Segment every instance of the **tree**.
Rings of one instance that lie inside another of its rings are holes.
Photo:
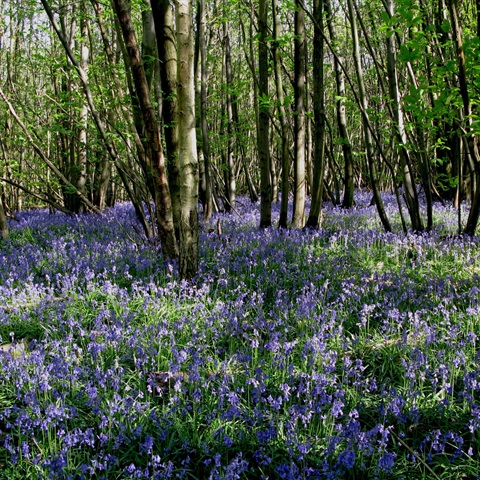
[[[181,278],[190,279],[197,273],[198,261],[198,168],[195,119],[194,58],[194,47],[192,13],[192,2],[188,0],[177,0],[177,10],[176,14],[178,67],[177,71],[178,97],[178,165],[180,192],[180,199],[179,252],[179,265]]]
[[[178,227],[180,223],[181,207],[178,162],[178,122],[177,115],[178,109],[177,80],[177,42],[172,7],[168,0],[152,0],[151,3],[157,41],[157,47],[162,95],[163,132],[166,146],[166,156],[169,186],[172,204],[173,219],[177,236],[179,235]]]
[[[473,167],[471,174],[471,180],[473,185],[473,196],[470,210],[464,232],[469,235],[474,235],[480,214],[480,155],[477,136],[473,130],[472,107],[468,90],[467,81],[465,53],[463,47],[463,37],[458,15],[457,0],[447,0],[448,5],[456,49],[458,62],[458,74],[460,93],[462,98],[464,110],[464,116],[467,123],[466,135],[468,150]]]
[[[365,88],[360,50],[360,46],[357,25],[355,17],[355,12],[353,0],[347,0],[349,17],[353,44],[353,57],[358,86],[364,138],[367,159],[370,177],[370,184],[373,191],[374,200],[383,226],[386,231],[391,231],[391,226],[385,211],[377,182],[377,169],[375,164],[373,146],[372,135],[370,130],[371,126],[368,115],[368,103]]]
[[[225,195],[226,201],[225,208],[228,213],[235,209],[236,193],[236,177],[235,170],[234,151],[236,131],[236,127],[234,115],[234,104],[236,100],[234,92],[231,51],[229,27],[229,23],[227,19],[226,4],[224,0],[223,5],[224,14],[223,29],[223,40],[222,40],[224,51],[223,57],[224,61],[223,69],[225,73],[225,108],[227,115],[226,119],[227,125],[227,146],[225,154],[224,176],[225,178]]]
[[[413,168],[411,162],[410,153],[407,147],[407,138],[405,128],[403,112],[400,100],[400,96],[396,63],[396,56],[395,35],[392,27],[387,33],[387,65],[389,92],[397,142],[397,147],[399,152],[401,173],[404,187],[404,195],[411,221],[413,230],[419,232],[423,230],[423,223],[421,218],[419,201],[413,173]],[[387,12],[390,17],[394,16],[394,0],[386,0],[386,5]]]
[[[259,40],[258,47],[259,69],[259,87],[258,91],[259,99],[259,116],[257,142],[261,176],[261,183],[260,192],[261,200],[260,227],[267,227],[271,225],[271,216],[272,190],[270,173],[269,132],[269,107],[268,84],[268,62],[267,31],[268,8],[266,0],[259,0]]]
[[[345,76],[342,65],[343,58],[336,50],[337,54],[333,57],[336,89],[336,115],[339,138],[341,145],[343,155],[344,165],[343,200],[341,205],[345,208],[351,208],[354,204],[354,191],[355,187],[354,178],[354,162],[351,142],[348,131],[345,101],[346,97],[345,82]],[[332,46],[336,49],[337,43],[336,33],[334,23],[334,17],[332,9],[331,0],[325,0],[325,4],[327,15],[327,24]]]
[[[290,187],[289,176],[290,178],[290,154],[288,144],[288,128],[285,107],[285,101],[282,68],[283,66],[280,53],[280,47],[281,27],[280,14],[277,0],[272,0],[272,10],[274,23],[273,30],[273,34],[272,51],[274,64],[275,80],[277,100],[277,107],[281,130],[281,169],[282,173],[281,178],[281,204],[279,220],[279,227],[283,228],[287,228],[288,216],[288,207]]]
[[[318,228],[321,222],[321,214],[323,195],[323,187],[325,164],[325,109],[324,60],[324,0],[314,0],[314,37],[313,70],[314,94],[313,103],[315,123],[314,130],[314,142],[315,146],[313,168],[313,180],[311,206],[309,216],[306,225],[312,228]]]
[[[88,117],[88,104],[86,99],[82,94],[79,115],[79,126],[77,136],[76,169],[76,185],[79,191],[85,194],[86,190],[87,160],[87,139]],[[86,10],[85,0],[82,0],[80,16],[80,34],[81,38],[80,55],[80,64],[83,70],[88,74],[89,48],[87,42],[89,25]],[[79,212],[83,211],[84,207],[82,203],[75,209]]]
[[[174,228],[171,197],[169,189],[164,155],[158,122],[155,116],[155,110],[152,103],[151,94],[137,42],[129,5],[125,0],[112,0],[123,35],[129,58],[131,71],[135,87],[135,93],[140,107],[145,133],[144,149],[146,154],[148,173],[151,177],[154,188],[154,197],[156,209],[156,216],[160,240],[165,258],[177,258],[178,250]]]
[[[3,203],[2,195],[0,195],[0,237],[5,240],[8,236],[8,227],[7,220],[4,208]]]
[[[294,195],[292,225],[293,228],[301,228],[304,226],[305,218],[306,176],[305,171],[306,166],[305,155],[305,78],[306,53],[305,30],[305,14],[301,0],[296,0],[295,5],[294,24],[295,22],[295,54],[294,85],[295,100],[294,125]]]
[[[210,138],[209,138],[207,114],[207,84],[208,78],[207,61],[206,36],[206,21],[205,0],[198,0],[198,36],[200,63],[200,103],[199,107],[201,139],[201,147],[203,156],[204,168],[204,173],[202,181],[204,182],[203,193],[204,191],[203,208],[203,217],[205,221],[210,220],[213,212],[213,200],[211,166]]]

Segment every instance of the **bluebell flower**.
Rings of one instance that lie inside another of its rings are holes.
[[[386,452],[378,461],[378,467],[381,471],[386,473],[390,473],[393,471],[395,460],[397,454],[393,452],[392,453],[388,452]]]

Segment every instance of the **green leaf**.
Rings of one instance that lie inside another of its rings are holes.
[[[450,22],[446,19],[444,19],[442,23],[441,27],[443,31],[443,32],[447,33],[451,31],[451,26]]]

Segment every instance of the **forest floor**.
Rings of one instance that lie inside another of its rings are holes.
[[[139,238],[134,212],[128,204],[121,204],[101,215],[69,216],[41,210],[24,212],[10,226],[10,240],[0,245],[0,479],[112,479],[133,478],[290,479],[313,478],[445,479],[478,478],[480,450],[480,254],[478,238],[456,237],[456,210],[436,204],[434,231],[425,235],[403,234],[394,202],[386,196],[387,210],[398,233],[383,233],[369,196],[358,192],[356,208],[348,212],[327,204],[321,231],[258,229],[258,207],[241,198],[236,215],[215,217],[210,225],[201,226],[199,277],[192,283],[178,282],[175,265],[164,263],[157,247]],[[221,219],[222,235],[215,233],[216,220]]]

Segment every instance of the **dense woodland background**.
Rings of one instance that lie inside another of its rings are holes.
[[[280,227],[320,226],[322,198],[351,209],[354,189],[369,189],[385,231],[392,230],[380,193],[386,190],[396,193],[404,231],[433,229],[432,202],[472,202],[467,218],[458,217],[458,230],[474,235],[480,211],[480,155],[478,150],[480,81],[480,2],[453,0],[382,0],[374,1],[336,0],[208,1],[122,0],[0,1],[0,175],[1,179],[0,226],[4,239],[8,234],[7,217],[25,208],[48,204],[52,210],[77,213],[102,210],[120,200],[132,200],[146,237],[160,239],[165,257],[180,257],[180,273],[187,279],[197,271],[198,208],[206,221],[216,209],[236,213],[236,195],[248,195],[261,205],[260,226],[270,226],[272,202],[281,201]],[[288,215],[288,201],[293,199],[293,216]],[[311,195],[311,208],[306,212],[305,199]]]

